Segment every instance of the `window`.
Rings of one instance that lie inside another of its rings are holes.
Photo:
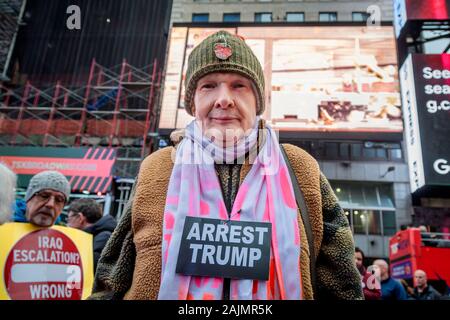
[[[390,210],[390,209],[394,210],[395,208],[392,185],[387,183],[369,183],[342,181],[332,181],[331,184],[341,206],[352,209],[357,208],[366,208],[382,210],[386,209]]]
[[[351,227],[352,225],[350,211],[351,210],[344,210],[344,213],[348,221],[348,223]]]
[[[363,210],[361,214],[361,218],[365,220],[366,220],[366,224],[368,229],[368,234],[373,235],[382,235],[381,216],[380,211],[370,210]]]
[[[337,13],[335,12],[323,12],[319,13],[319,21],[322,22],[330,22],[337,21]]]
[[[390,185],[386,184],[382,184],[378,186],[379,202],[380,206],[385,207],[394,207],[394,204],[393,200],[394,198],[392,189]]]
[[[395,211],[364,210],[356,209],[344,209],[344,213],[346,216],[352,229],[354,234],[370,235],[374,235],[391,236],[396,233]]]
[[[341,143],[339,146],[339,151],[340,159],[350,159],[350,147],[348,143]]]
[[[362,200],[363,206],[370,207],[377,207],[383,205],[380,203],[379,196],[379,190],[383,185],[376,186],[368,184],[363,184],[360,188],[362,191],[363,196]],[[389,185],[386,186],[389,187]]]
[[[391,143],[389,144],[380,142],[378,146],[366,147],[364,143],[347,141],[320,141],[289,141],[305,150],[318,160],[329,160],[352,161],[391,161],[402,162],[403,158],[402,151],[400,144],[395,144]]]
[[[272,13],[255,13],[255,22],[259,22],[264,23],[273,21],[272,20]]]
[[[369,17],[369,14],[365,12],[353,12],[352,15],[352,20],[356,22],[366,22]]]
[[[289,22],[304,22],[304,13],[302,12],[287,12],[286,15],[286,21]]]
[[[401,149],[390,149],[389,152],[389,156],[390,160],[392,160],[397,161],[402,159],[402,153]]]
[[[352,159],[361,159],[362,157],[362,144],[352,144],[351,147],[351,155]]]
[[[223,16],[223,22],[239,22],[240,20],[240,13],[224,13]]]
[[[336,143],[326,143],[325,146],[326,157],[329,159],[338,159],[338,144]]]
[[[384,211],[382,212],[383,226],[383,234],[386,236],[391,236],[395,234],[396,232],[396,225],[395,212],[388,211]]]
[[[392,236],[396,231],[396,219],[392,185],[379,183],[362,183],[343,181],[330,181],[333,190],[336,195],[353,231],[356,234]]]
[[[371,159],[376,158],[376,149],[372,148],[364,148],[363,151],[363,157],[367,159]]]
[[[376,150],[376,158],[381,159],[386,159],[387,161],[387,150],[383,148],[378,148],[374,149]]]
[[[366,234],[367,232],[367,221],[363,216],[359,210],[350,210],[353,223],[353,232],[356,234]]]
[[[363,189],[361,185],[349,185],[348,188],[350,189],[351,195],[351,204],[357,207],[365,207],[365,195],[363,191]]]
[[[194,13],[192,16],[192,22],[208,22],[209,20],[209,14],[207,13]]]
[[[335,194],[338,198],[339,202],[342,204],[349,205],[351,202],[350,194],[350,190],[346,184],[336,183],[333,182],[332,186]]]

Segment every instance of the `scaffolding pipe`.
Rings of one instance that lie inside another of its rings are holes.
[[[25,104],[28,99],[30,91],[31,91],[31,86],[29,81],[27,81],[25,88],[24,95],[21,101],[21,104],[18,118],[16,124],[14,134],[11,143],[12,145],[16,144],[16,139],[19,132],[20,126],[24,111],[25,107]]]
[[[153,103],[153,99],[155,82],[157,63],[157,59],[155,59],[153,65],[153,69],[151,79],[150,91],[148,101],[147,111],[145,124],[145,128],[143,136],[143,143],[141,153],[141,158],[143,159],[145,152],[146,145],[150,123],[150,116],[152,108]]]
[[[76,136],[75,143],[76,146],[80,146],[82,142],[82,133],[84,125],[86,121],[86,114],[87,106],[89,99],[90,91],[91,87],[91,83],[93,76],[96,64],[95,57],[92,61],[90,70],[89,75],[88,82],[85,93],[85,99],[84,97],[82,112],[79,127],[78,132]]]
[[[56,105],[59,94],[60,88],[60,81],[58,81],[56,85],[56,87],[53,99],[52,100],[52,104],[50,113],[48,121],[47,120],[46,132],[44,137],[43,146],[46,147],[48,142],[48,138],[50,134],[51,127],[53,120],[54,114],[56,109]]]
[[[113,123],[111,129],[109,140],[109,147],[111,147],[112,146],[114,134],[116,130],[117,120],[117,116],[119,111],[120,105],[121,96],[123,88],[123,85],[122,85],[126,67],[126,60],[124,59],[122,63],[121,71],[120,73],[118,91],[116,99],[114,112],[113,117]]]
[[[155,107],[154,106],[155,102],[153,102],[151,118],[151,122],[150,129],[152,132],[157,132],[158,130],[158,119],[156,113]],[[148,149],[150,154],[153,150],[154,146],[153,144],[155,140],[154,136],[153,139],[149,141],[149,147]],[[162,73],[161,75],[161,70],[159,70],[158,73],[157,87],[159,88],[160,87],[161,79]]]

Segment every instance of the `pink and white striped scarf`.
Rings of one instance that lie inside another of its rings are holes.
[[[158,299],[187,300],[221,300],[223,291],[223,278],[217,278],[181,275],[175,272],[183,228],[186,216],[229,220],[268,222],[272,223],[271,254],[268,280],[230,279],[230,300],[241,300],[302,299],[301,277],[299,264],[300,254],[300,239],[297,215],[297,207],[290,177],[275,132],[265,124],[266,138],[249,172],[239,188],[231,212],[227,213],[220,185],[213,163],[222,160],[225,154],[226,159],[242,157],[257,144],[258,118],[255,127],[250,134],[237,145],[229,150],[220,149],[202,134],[195,120],[187,126],[185,137],[177,148],[175,163],[170,179],[164,213],[162,255],[162,267],[161,282]]]

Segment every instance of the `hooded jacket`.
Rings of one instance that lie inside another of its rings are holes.
[[[84,231],[93,235],[93,241],[94,263],[94,270],[96,270],[97,264],[100,257],[102,251],[110,237],[115,228],[117,224],[115,219],[109,215],[105,215],[99,220],[95,223],[90,226],[86,227],[83,231]]]

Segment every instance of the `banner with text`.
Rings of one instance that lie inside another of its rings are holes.
[[[39,228],[27,223],[8,223],[0,226],[0,300],[78,300],[85,299],[90,295],[93,282],[93,258],[92,235],[76,229],[58,226],[54,226],[50,228]]]
[[[60,148],[48,147],[44,148],[40,147],[0,147],[0,162],[4,163],[19,176],[18,183],[19,187],[26,188],[32,176],[44,170],[55,170],[60,172],[66,176],[70,183],[73,192],[80,191],[88,191],[94,193],[106,193],[110,188],[112,180],[112,172],[116,157],[116,150],[112,148]]]
[[[401,89],[402,93],[405,133],[410,173],[411,192],[414,192],[425,186],[450,186],[450,95],[450,54],[433,55],[417,54],[410,54],[400,70]]]

